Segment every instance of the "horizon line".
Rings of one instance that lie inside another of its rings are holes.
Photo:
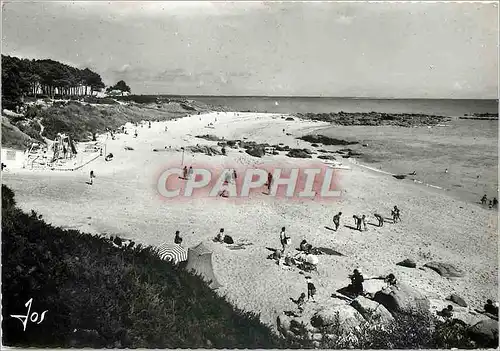
[[[346,99],[386,100],[492,100],[499,101],[499,97],[491,98],[464,98],[442,97],[377,97],[355,96],[334,96],[312,95],[221,95],[199,94],[181,94],[159,93],[154,93],[150,94],[129,94],[132,96],[158,96],[181,97],[205,97],[228,98],[323,98]]]

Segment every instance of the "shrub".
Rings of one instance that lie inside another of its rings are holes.
[[[258,315],[234,308],[227,300],[216,295],[202,279],[160,259],[150,247],[138,247],[123,249],[114,248],[107,239],[98,235],[83,234],[75,230],[63,230],[44,223],[34,211],[30,216],[15,207],[13,192],[2,184],[2,288],[3,344],[13,346],[60,347],[199,348],[270,348],[285,347],[285,341],[278,339],[269,328],[261,323]],[[28,323],[27,332],[23,332],[21,323],[9,315],[25,313],[24,304],[33,297],[32,312],[48,310],[45,320],[40,324]]]

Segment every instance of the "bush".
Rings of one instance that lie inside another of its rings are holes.
[[[114,248],[108,239],[95,235],[84,234],[74,230],[63,230],[44,223],[34,211],[30,216],[15,207],[14,194],[2,184],[2,286],[3,343],[10,346],[55,347],[202,348],[274,348],[286,346],[283,340],[278,339],[267,326],[263,325],[255,314],[236,309],[225,299],[216,295],[202,279],[160,259],[150,247],[138,247],[123,249]],[[29,323],[25,333],[19,320],[9,316],[25,313],[24,304],[33,297],[32,313],[48,310],[45,320],[41,324]]]

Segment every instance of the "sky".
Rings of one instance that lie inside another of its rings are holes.
[[[35,59],[49,58],[81,68],[87,67],[100,74],[107,86],[124,79],[135,94],[230,95],[313,96],[399,98],[498,98],[498,3],[442,3],[420,2],[407,3],[287,2],[123,2],[113,1],[63,2],[4,2],[2,9],[2,54]]]

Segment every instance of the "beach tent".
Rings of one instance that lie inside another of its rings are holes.
[[[203,279],[209,283],[210,288],[217,289],[222,286],[217,280],[214,273],[212,263],[212,252],[206,247],[201,243],[196,246],[188,249],[187,262],[186,271],[192,271],[196,274],[201,275]]]
[[[175,264],[182,262],[187,260],[188,256],[187,250],[181,246],[176,244],[171,244],[163,243],[162,245],[158,246],[157,251],[161,259],[173,262]]]

